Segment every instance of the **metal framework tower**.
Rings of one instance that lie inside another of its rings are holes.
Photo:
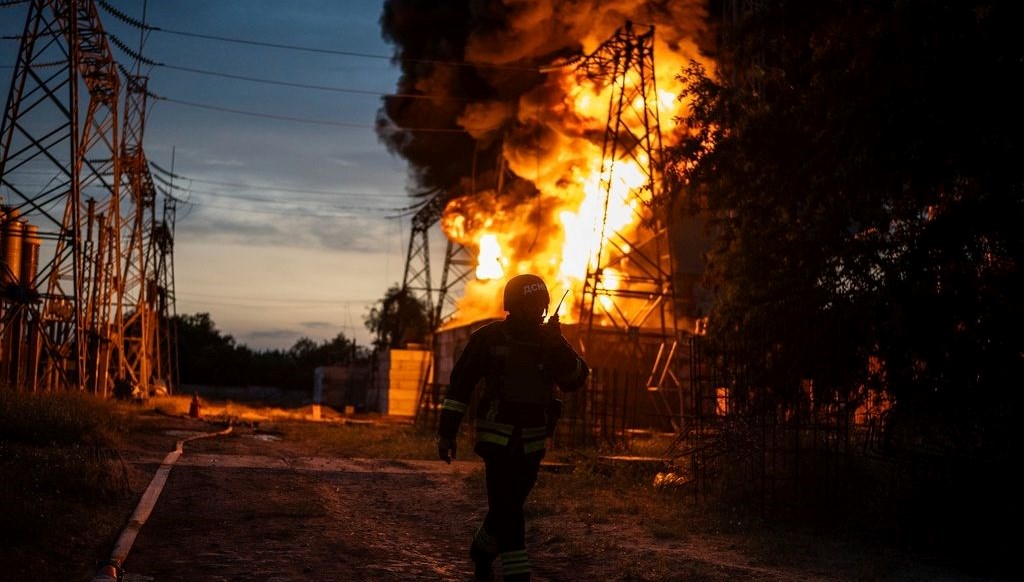
[[[106,393],[111,384],[111,354],[119,352],[120,332],[116,316],[120,303],[117,284],[120,279],[119,231],[120,227],[120,171],[118,110],[121,80],[92,0],[31,0],[0,132],[0,188],[5,214],[5,260],[9,276],[4,298],[3,334],[8,350],[3,360],[11,383],[32,388],[77,388]],[[44,260],[16,256],[17,231],[34,226]],[[23,270],[27,258],[37,272]],[[43,176],[43,182],[32,182],[35,176]]]
[[[654,27],[639,35],[628,21],[616,34],[578,64],[577,72],[593,82],[611,87],[607,123],[603,139],[601,186],[604,202],[598,247],[588,262],[580,304],[580,335],[586,349],[599,352],[602,358],[623,358],[650,366],[646,386],[659,412],[679,431],[683,399],[683,380],[677,372],[681,349],[673,277],[673,254],[667,224],[672,197],[665,186],[654,65]],[[608,221],[611,205],[627,208],[633,215],[627,227],[617,227]]]
[[[427,308],[430,328],[434,330],[439,320],[439,309],[435,309],[435,304],[440,308],[440,301],[434,299],[435,289],[432,282],[429,245],[429,232],[439,219],[447,198],[442,192],[436,192],[413,216],[402,287],[414,293],[416,297],[422,301]]]
[[[170,364],[160,358],[173,348],[161,346],[160,320],[173,310],[172,236],[166,226],[167,215],[173,223],[174,209],[165,207],[165,222],[157,223],[155,206],[157,194],[142,145],[146,110],[146,78],[121,69],[126,85],[122,104],[122,80],[93,0],[30,0],[20,48],[0,130],[0,201],[2,205],[0,264],[0,382],[30,389],[78,389],[109,396],[121,380],[139,388],[142,395],[150,395],[150,382],[158,378],[169,379]]]
[[[158,348],[155,355],[152,371],[153,377],[163,382],[168,392],[174,392],[179,375],[178,366],[175,287],[173,254],[177,199],[165,193],[161,220],[153,223],[152,232],[153,247],[156,253],[155,262],[155,288],[157,330],[156,331]]]
[[[121,153],[126,185],[131,198],[129,227],[126,234],[124,293],[125,306],[129,309],[124,318],[124,361],[127,378],[142,394],[150,395],[152,382],[156,377],[153,368],[159,353],[159,342],[155,277],[156,249],[153,238],[153,228],[155,224],[156,189],[143,148],[148,78],[140,75],[127,75],[124,124],[125,137]]]
[[[447,239],[440,283],[435,287],[432,282],[429,246],[429,232],[439,221],[445,206],[452,197],[447,191],[438,191],[413,217],[402,287],[416,293],[418,298],[422,299],[428,308],[430,329],[435,330],[454,314],[456,309],[456,290],[465,283],[474,271],[476,263],[468,250],[462,245]]]
[[[437,358],[436,330],[454,315],[457,309],[456,299],[458,291],[475,271],[476,260],[465,246],[446,238],[445,256],[439,285],[434,287],[431,275],[429,245],[430,230],[439,222],[446,204],[453,198],[449,191],[439,190],[413,217],[402,288],[415,292],[428,308],[430,330],[430,350]],[[437,366],[432,362],[425,375],[423,384],[419,390],[416,421],[432,421],[430,414],[437,412],[442,396],[438,388]]]

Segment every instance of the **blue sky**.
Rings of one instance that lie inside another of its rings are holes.
[[[406,194],[406,161],[389,154],[372,129],[381,94],[394,92],[399,71],[388,60],[393,49],[379,37],[380,0],[292,0],[285,2],[262,0],[176,0],[172,1],[110,0],[106,3],[126,15],[163,29],[145,34],[141,52],[159,66],[143,65],[151,92],[166,99],[151,101],[143,145],[150,160],[181,177],[174,252],[177,313],[209,312],[220,330],[253,349],[288,348],[303,335],[320,342],[342,333],[366,345],[371,338],[362,321],[369,307],[403,276],[410,218],[398,211],[414,203]],[[140,46],[140,31],[100,6],[103,28],[135,50]],[[0,84],[6,96],[19,44],[13,39],[0,41]],[[27,5],[0,8],[0,35],[20,35]],[[326,52],[295,50],[198,37],[194,35],[321,49]],[[115,46],[114,56],[130,70],[134,67],[130,56]]]

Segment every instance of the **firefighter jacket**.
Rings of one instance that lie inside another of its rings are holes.
[[[468,410],[476,385],[483,379],[483,386],[477,402],[476,415],[476,452],[483,456],[488,452],[512,446],[522,446],[525,453],[539,453],[544,451],[550,405],[556,386],[567,393],[582,388],[591,370],[557,330],[506,318],[486,325],[473,333],[451,372],[449,388],[442,406],[438,435],[443,438],[455,439],[462,420]]]

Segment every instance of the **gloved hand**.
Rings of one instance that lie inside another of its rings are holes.
[[[562,416],[564,404],[562,400],[557,398],[551,398],[545,412],[546,422],[546,437],[549,438],[554,437],[557,426],[557,424]]]
[[[561,335],[560,323],[560,319],[558,313],[556,312],[549,317],[547,321],[544,325],[555,332]]]
[[[541,343],[545,356],[545,368],[552,373],[558,374],[575,366],[575,353],[562,335],[557,313],[541,326]]]
[[[550,350],[562,344],[563,340],[561,332],[559,317],[557,313],[549,317],[548,321],[541,325],[541,340],[546,349]]]
[[[438,455],[440,459],[450,464],[456,458],[456,440],[442,437],[438,437],[437,443]]]

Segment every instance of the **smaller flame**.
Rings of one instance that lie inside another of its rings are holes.
[[[502,266],[502,260],[501,249],[496,236],[492,234],[484,234],[480,237],[479,246],[478,263],[475,272],[477,278],[484,280],[492,280],[504,278],[504,270]]]
[[[599,289],[610,291],[616,290],[620,288],[622,283],[621,275],[615,268],[607,267],[602,270],[601,282]],[[603,294],[598,297],[605,310],[609,312],[612,311],[614,304],[609,294]]]

